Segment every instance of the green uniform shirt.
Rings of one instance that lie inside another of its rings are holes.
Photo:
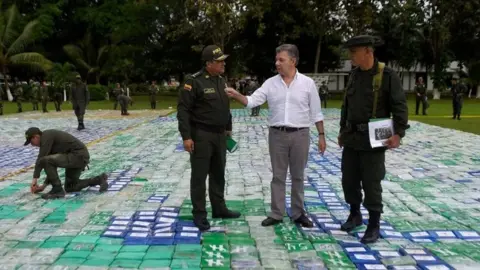
[[[37,85],[33,85],[32,87],[31,94],[32,101],[38,101],[39,99],[39,89]]]
[[[424,84],[417,84],[414,89],[415,93],[416,94],[420,94],[420,96],[424,96],[426,93],[426,88]]]
[[[16,96],[17,98],[22,96],[23,94],[23,89],[21,85],[19,84],[18,83],[15,87],[14,94],[15,98]]]
[[[89,153],[84,143],[79,140],[70,134],[66,132],[52,129],[43,131],[40,141],[40,148],[35,167],[34,171],[33,178],[39,178],[42,169],[39,162],[41,158],[49,155],[58,154],[66,154],[73,153],[76,155],[83,156],[87,164],[89,160]]]
[[[230,111],[230,101],[225,91],[226,85],[226,80],[221,76],[210,76],[206,70],[203,69],[187,79],[183,88],[179,90],[179,94],[177,108],[177,117],[179,125],[179,130],[184,141],[191,138],[191,132],[192,126],[202,126],[217,130],[221,130],[232,131],[232,119]]]
[[[89,103],[90,97],[89,92],[87,86],[83,83],[76,83],[71,86],[71,98],[72,104],[80,104],[85,105]]]
[[[119,95],[124,94],[124,92],[123,88],[115,88],[113,91],[113,92],[115,96],[116,97],[121,96]]]
[[[40,89],[40,93],[42,101],[43,100],[48,101],[49,99],[48,87],[42,85]]]
[[[154,96],[155,95],[158,93],[159,89],[157,85],[151,85],[149,88],[150,95]]]
[[[322,85],[321,87],[320,85],[319,94],[322,95],[327,95],[329,91],[327,86],[326,85]]]
[[[453,84],[451,89],[452,93],[452,97],[457,100],[462,100],[464,95],[468,93],[468,90],[466,86],[462,83],[458,83],[454,85]]]
[[[356,149],[364,150],[368,150],[372,149],[370,145],[368,131],[355,131],[347,127],[347,121],[352,127],[361,124],[367,124],[372,117],[373,103],[374,99],[373,84],[373,79],[378,69],[378,62],[376,59],[373,68],[369,70],[364,71],[358,68],[351,71],[351,83],[347,85],[346,94],[341,111],[340,132],[343,144]],[[408,121],[408,109],[405,94],[399,77],[390,67],[384,67],[382,82],[378,95],[376,114],[376,118],[388,118],[392,117],[395,133],[401,137],[405,137],[405,130],[409,128]]]

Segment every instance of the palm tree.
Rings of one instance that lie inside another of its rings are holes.
[[[55,63],[53,67],[50,71],[48,75],[48,79],[51,80],[56,87],[61,87],[65,88],[66,85],[74,80],[76,75],[75,68],[71,63],[68,62],[63,64],[63,65],[59,63]]]
[[[108,55],[110,47],[110,45],[99,46],[98,50],[92,42],[92,37],[89,31],[88,31],[83,39],[77,45],[73,44],[65,45],[63,48],[66,54],[73,60],[77,67],[81,68],[87,71],[87,74],[95,76],[95,82],[99,84],[101,73],[108,59]]]
[[[18,66],[36,71],[48,71],[51,67],[51,62],[42,55],[42,54],[34,52],[25,52],[28,45],[32,44],[35,40],[34,32],[39,22],[36,20],[31,21],[26,24],[21,33],[17,31],[20,15],[16,6],[12,4],[6,11],[0,12],[0,71],[5,75],[9,74],[9,67]],[[8,85],[7,77],[9,76],[5,76],[5,85]]]

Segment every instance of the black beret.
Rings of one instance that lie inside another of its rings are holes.
[[[344,45],[345,48],[358,47],[369,46],[373,47],[381,45],[381,42],[379,38],[373,36],[367,35],[361,35],[350,38]]]

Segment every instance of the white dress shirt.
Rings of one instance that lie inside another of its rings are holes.
[[[254,92],[251,96],[247,96],[247,108],[252,108],[263,104],[267,101],[269,108],[268,122],[269,126],[305,127],[309,127],[315,122],[323,121],[324,117],[321,111],[320,98],[314,81],[310,78],[296,71],[296,75],[288,87],[279,74],[266,80],[261,87]]]

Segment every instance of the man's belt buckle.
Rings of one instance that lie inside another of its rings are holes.
[[[291,132],[301,130],[302,128],[289,127],[285,126],[277,126],[279,127],[274,127],[274,128],[284,132]]]

